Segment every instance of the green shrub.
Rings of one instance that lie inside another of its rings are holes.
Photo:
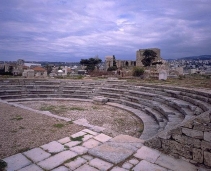
[[[144,74],[144,69],[140,67],[134,67],[133,70],[133,76],[139,77],[140,76]]]
[[[3,170],[7,165],[7,163],[5,161],[1,160],[0,161],[0,170]]]
[[[78,79],[83,79],[83,76],[82,75],[78,75],[77,78]]]
[[[64,124],[54,124],[53,126],[57,128],[61,128],[64,127]]]
[[[113,67],[110,67],[106,70],[109,71],[113,71],[117,70],[117,67],[115,66],[111,66]]]

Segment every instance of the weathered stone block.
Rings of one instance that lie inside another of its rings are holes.
[[[194,129],[193,127],[194,130],[205,131],[211,131],[211,125],[207,124],[197,124],[199,125],[194,125]]]
[[[184,127],[188,128],[192,128],[193,126],[193,121],[188,121],[183,124],[181,125]]]
[[[197,118],[196,118],[194,122],[197,122],[206,124],[211,122],[210,117],[209,118],[210,111],[207,111],[202,114]]]
[[[146,145],[146,146],[158,149],[160,149],[162,145],[161,139],[159,138],[154,138],[149,140],[145,142],[144,141],[144,145]]]
[[[171,133],[168,131],[161,131],[163,132],[159,133],[158,137],[162,139],[170,139],[171,137]]]
[[[182,144],[191,146],[192,147],[200,148],[201,146],[201,141],[198,139],[196,139],[182,135],[173,135],[172,138],[176,140],[178,142]]]
[[[162,138],[161,142],[162,140],[162,148],[164,151],[164,152],[169,154],[171,151],[170,144],[170,140],[163,140]]]
[[[184,156],[185,158],[192,159],[192,147],[190,146],[184,145],[179,143],[175,141],[170,141],[170,147],[171,151],[170,151],[172,155],[172,151],[174,154],[179,154],[180,156]]]
[[[211,153],[210,152],[204,151],[204,164],[208,166],[211,166]]]
[[[182,128],[182,132],[186,135],[190,137],[191,137],[199,139],[203,139],[203,132],[202,131],[194,130],[186,128]]]
[[[178,128],[171,130],[171,134],[173,135],[177,134],[175,135],[181,135],[182,133],[182,129],[183,128],[179,127]]]
[[[211,132],[204,132],[204,140],[207,141],[211,142]]]
[[[202,140],[201,144],[201,148],[204,152],[206,150],[211,150],[211,143],[206,141],[204,141]]]
[[[108,102],[108,98],[101,96],[95,96],[97,97],[93,97],[93,103],[98,105],[102,105]]]
[[[201,149],[193,148],[193,160],[197,162],[198,163],[202,163],[203,161],[203,153]]]

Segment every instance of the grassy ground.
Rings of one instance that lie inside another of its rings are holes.
[[[130,79],[126,80],[129,82],[140,83],[147,83],[161,85],[169,85],[182,87],[193,88],[206,88],[211,89],[211,78],[210,76],[194,75],[186,75],[188,76],[184,76],[177,78],[168,78],[166,81],[162,80],[154,79]]]

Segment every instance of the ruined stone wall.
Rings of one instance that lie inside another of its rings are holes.
[[[129,60],[116,60],[116,63],[118,68],[125,67],[134,67],[136,63],[135,61]]]
[[[182,157],[189,161],[191,163],[197,164],[201,164],[206,166],[211,167],[211,110],[209,110],[198,116],[183,123],[171,130],[166,130],[162,132],[155,137],[145,142],[145,145],[152,147],[164,152],[165,153],[173,155],[173,156],[181,158]]]
[[[106,72],[108,68],[113,66],[113,56],[106,56],[105,64],[106,70]]]

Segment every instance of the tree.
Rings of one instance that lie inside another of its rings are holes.
[[[133,76],[139,77],[144,74],[144,69],[139,67],[134,67],[133,70],[132,75],[133,73]]]
[[[52,70],[52,66],[47,64],[45,67],[47,71],[48,76],[50,74]]]
[[[152,51],[154,50],[146,49],[143,54],[144,58],[142,60],[143,65],[146,66],[150,66],[154,60],[157,56],[156,52]]]
[[[91,58],[87,59],[81,59],[80,64],[86,66],[86,70],[89,71],[93,71],[97,65],[101,63],[103,61],[101,59],[97,58]]]

